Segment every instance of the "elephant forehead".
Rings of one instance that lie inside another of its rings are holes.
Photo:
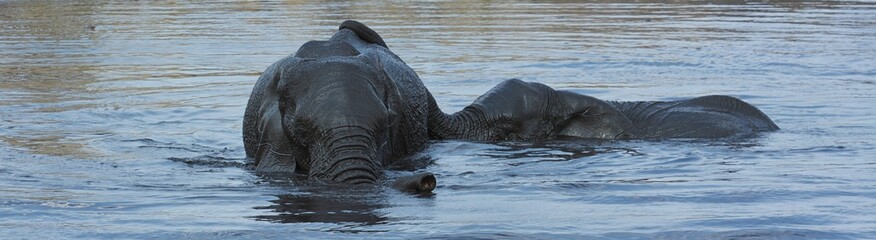
[[[374,67],[367,58],[355,57],[331,57],[301,62],[285,67],[278,89],[285,98],[298,99],[294,101],[317,101],[334,102],[338,99],[373,97],[382,98],[387,81],[383,73]]]
[[[361,53],[347,42],[337,41],[309,41],[300,47],[294,57],[317,59],[335,56],[356,56]]]
[[[339,81],[349,83],[363,81],[371,81],[376,78],[379,78],[381,71],[378,71],[375,64],[370,59],[362,57],[350,57],[334,56],[330,57],[303,62],[294,66],[287,67],[287,70],[292,73],[287,76],[296,82],[314,82]]]

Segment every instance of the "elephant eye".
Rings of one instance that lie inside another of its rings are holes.
[[[391,141],[390,134],[390,130],[395,128],[394,127],[393,125],[395,121],[389,120],[389,117],[388,119],[388,123],[386,126],[382,126],[380,129],[380,134],[379,136],[381,137],[379,145],[380,149],[388,150],[386,148],[387,144]]]
[[[392,124],[394,123],[396,119],[398,114],[394,111],[392,109],[388,109],[387,112],[387,121],[389,121],[391,125]]]
[[[309,144],[305,141],[309,137],[301,137],[303,136],[315,136],[317,132],[317,128],[309,120],[294,116],[287,117],[290,121],[284,123],[288,131],[287,133],[290,140],[298,144],[303,145]]]
[[[397,94],[399,92],[395,92],[395,88],[391,85],[393,80],[389,78],[387,74],[383,71],[380,75],[379,79],[380,79],[381,83],[376,83],[379,84],[384,83],[382,91],[383,103],[387,110],[392,112],[392,106],[393,94]]]
[[[293,115],[296,111],[296,103],[294,98],[290,97],[284,96],[286,94],[279,94],[281,95],[279,99],[279,109],[281,114],[288,115]]]

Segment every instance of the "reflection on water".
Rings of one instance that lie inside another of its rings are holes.
[[[252,217],[257,220],[281,223],[296,223],[319,222],[344,223],[359,223],[367,225],[371,225],[385,223],[388,219],[377,215],[374,211],[380,206],[370,205],[365,202],[352,199],[341,199],[337,196],[324,197],[308,195],[280,195],[277,200],[272,200],[273,205],[261,207],[257,207],[254,209],[263,209],[272,211],[275,215],[263,215]],[[374,193],[368,192],[359,192],[368,195]]]
[[[0,1],[0,232],[5,236],[56,238],[281,238],[293,233],[303,238],[371,237],[419,238],[434,233],[437,237],[676,238],[862,238],[874,236],[874,165],[876,128],[873,124],[876,66],[876,4],[868,1],[618,1],[434,1],[414,3],[371,1],[220,1],[195,3],[167,1]],[[359,189],[323,185],[292,176],[287,179],[252,174],[244,157],[240,132],[243,109],[255,80],[267,65],[289,54],[306,41],[328,38],[344,19],[359,19],[380,32],[391,49],[416,70],[444,110],[457,111],[500,81],[515,77],[609,100],[671,100],[709,94],[729,94],[754,103],[784,129],[752,139],[717,141],[698,140],[518,143],[437,142],[421,154],[389,168],[387,179],[421,170],[435,173],[439,183],[434,196],[416,197],[380,187]]]
[[[382,195],[382,190],[377,187],[368,187],[364,189],[353,189],[341,186],[333,187],[320,186],[295,194],[283,194],[276,196],[276,199],[270,201],[271,205],[255,207],[255,209],[269,211],[251,218],[258,220],[279,223],[340,223],[352,227],[356,227],[379,224],[386,224],[389,218],[380,214],[378,210],[385,207],[376,196]]]

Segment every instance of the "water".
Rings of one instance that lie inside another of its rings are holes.
[[[213,1],[206,3],[138,1],[0,1],[0,235],[5,239],[110,238],[478,238],[742,238],[876,238],[876,108],[873,104],[876,82],[876,6],[874,2],[840,1],[809,2],[787,1],[568,2],[381,2]],[[386,174],[394,177],[417,169],[436,173],[439,184],[433,196],[412,196],[379,186],[360,189],[318,184],[295,177],[260,177],[247,170],[240,130],[244,107],[256,78],[266,67],[310,40],[327,39],[344,19],[359,19],[379,31],[392,50],[416,70],[445,111],[458,111],[501,80],[516,77],[609,100],[671,100],[710,94],[734,95],[756,105],[775,120],[782,130],[743,140],[703,141],[697,140],[519,143],[435,142],[413,161]]]

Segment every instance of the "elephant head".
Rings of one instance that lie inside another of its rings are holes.
[[[392,130],[390,126],[397,124],[392,104],[388,101],[392,97],[385,84],[379,81],[380,74],[368,65],[363,65],[358,61],[328,58],[305,61],[298,63],[297,71],[290,72],[278,85],[279,109],[283,131],[289,141],[300,151],[305,152],[307,157],[296,159],[299,168],[307,169],[311,178],[350,183],[373,183],[377,178],[384,159],[392,152],[387,147]]]
[[[262,172],[306,172],[311,179],[357,184],[362,183],[373,183],[379,180],[383,166],[420,149],[427,137],[412,135],[411,131],[426,134],[425,124],[412,124],[409,117],[399,117],[420,111],[401,99],[409,98],[408,89],[399,89],[398,79],[417,78],[415,73],[390,51],[377,33],[358,22],[348,21],[341,25],[340,29],[329,41],[312,41],[302,45],[295,55],[282,59],[267,69],[254,88],[244,119],[244,139],[248,157],[255,159],[256,170]],[[423,183],[407,190],[431,191],[435,184],[434,176],[430,174],[414,180],[403,177],[401,181]]]

